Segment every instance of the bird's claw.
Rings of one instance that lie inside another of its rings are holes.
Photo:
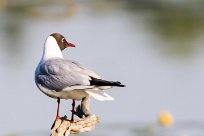
[[[56,116],[56,120],[62,118],[60,116]]]
[[[70,110],[72,113],[76,115],[76,107],[75,110]]]
[[[91,115],[88,111],[84,110],[83,109],[81,105],[78,105],[76,109],[76,111],[75,115],[76,115],[80,118],[82,118],[87,117]]]

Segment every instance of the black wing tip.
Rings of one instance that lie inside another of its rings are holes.
[[[124,85],[120,82],[119,81],[115,82],[116,84],[116,86],[121,87],[126,87],[126,85]]]
[[[111,86],[120,87],[124,87],[126,86],[121,83],[122,82],[116,81],[117,82],[113,81],[109,81],[95,78],[91,77],[90,84],[92,85],[105,86]]]

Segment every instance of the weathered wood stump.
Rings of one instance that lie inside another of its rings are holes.
[[[83,132],[87,132],[93,130],[95,127],[97,123],[99,123],[100,120],[99,117],[95,116],[96,115],[92,115],[81,119],[78,119],[72,122],[73,121],[68,120],[66,116],[55,120],[55,121],[51,130],[51,136],[68,136],[70,134],[78,134]]]

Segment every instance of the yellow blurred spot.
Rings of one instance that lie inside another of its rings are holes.
[[[172,115],[170,115],[172,114],[166,111],[163,111],[159,113],[159,121],[161,125],[165,127],[169,127],[173,125],[174,121],[174,119]]]

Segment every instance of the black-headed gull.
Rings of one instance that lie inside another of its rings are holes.
[[[56,98],[58,103],[57,112],[57,118],[59,118],[60,99],[73,99],[72,110],[72,116],[71,120],[73,121],[73,119],[75,108],[75,100],[81,100],[85,98],[90,95],[96,99],[102,101],[109,100],[113,100],[113,97],[102,91],[114,87],[124,87],[124,85],[119,82],[109,81],[104,80],[99,77],[96,73],[82,66],[82,65],[75,61],[63,59],[62,50],[68,47],[75,47],[75,45],[71,43],[67,42],[67,40],[61,34],[57,33],[53,33],[47,37],[44,47],[43,54],[41,59],[36,69],[35,74],[35,80],[36,84],[40,91],[41,91],[49,97]]]

